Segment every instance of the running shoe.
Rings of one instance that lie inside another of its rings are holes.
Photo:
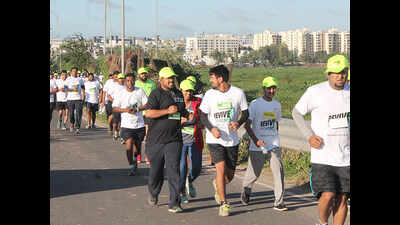
[[[229,216],[230,212],[230,204],[226,202],[224,202],[219,208],[219,216]]]
[[[245,187],[242,192],[241,195],[241,201],[243,205],[248,205],[249,201],[250,201],[250,197],[251,189],[246,187]]]
[[[67,125],[65,124],[63,124],[62,130],[67,130]]]
[[[181,201],[184,203],[189,203],[189,202],[188,198],[186,194],[182,194],[181,197]]]
[[[134,162],[133,166],[134,167],[130,168],[128,175],[129,176],[135,176],[136,175],[137,167],[137,163]]]
[[[86,129],[90,129],[91,127],[91,125],[89,123],[86,127]]]
[[[169,208],[168,211],[174,213],[179,213],[183,211],[183,209],[179,206],[174,206],[173,208]]]
[[[189,196],[193,198],[197,197],[196,196],[196,190],[191,182],[190,184],[189,182]]]
[[[152,206],[156,206],[158,202],[158,197],[157,196],[155,197],[150,194],[148,198],[148,203]]]
[[[96,128],[95,124],[92,124],[91,128],[94,129]]]
[[[80,129],[76,129],[75,134],[80,134]]]
[[[74,128],[72,127],[70,127],[70,132],[73,133],[74,132]]]
[[[138,154],[137,157],[137,163],[141,163],[141,154]]]
[[[285,211],[289,209],[283,204],[279,204],[279,205],[273,207],[273,209],[280,211]]]
[[[122,138],[120,138],[121,142],[121,145],[125,144],[125,140]]]
[[[62,120],[58,120],[57,127],[59,129],[61,129],[62,125]]]
[[[221,204],[221,200],[218,192],[216,181],[216,179],[214,179],[212,183],[213,183],[214,191],[215,189],[215,194],[214,196],[217,204]]]
[[[147,156],[146,155],[145,160],[147,165],[150,165],[150,162]]]

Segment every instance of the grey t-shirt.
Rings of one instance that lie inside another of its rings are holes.
[[[182,137],[183,143],[187,144],[188,143],[193,143],[194,141],[194,125],[196,121],[196,120],[194,117],[193,120],[189,120],[186,122],[182,124]],[[188,112],[193,114],[194,112],[192,106],[192,102],[187,110]]]

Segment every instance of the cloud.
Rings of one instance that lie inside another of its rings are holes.
[[[182,24],[179,24],[174,21],[170,20],[166,20],[166,21],[161,23],[161,25],[166,27],[168,31],[168,29],[170,29],[182,32],[193,32],[194,30],[192,28]]]

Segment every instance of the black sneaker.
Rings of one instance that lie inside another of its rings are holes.
[[[133,166],[130,170],[128,174],[128,176],[135,176],[136,174],[137,167],[137,163],[135,161],[133,165]]]
[[[241,195],[241,201],[243,205],[248,205],[248,204],[250,200],[251,188],[249,188],[245,187],[242,192]]]
[[[154,197],[150,194],[148,199],[148,203],[152,206],[156,206],[158,202],[158,197],[156,197],[158,196]]]
[[[274,208],[273,209],[280,211],[285,211],[289,209],[283,204],[281,204],[277,206],[272,207]]]

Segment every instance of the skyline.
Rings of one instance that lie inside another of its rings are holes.
[[[316,0],[283,0],[279,1],[261,0],[253,0],[245,2],[237,0],[220,0],[216,1],[208,0],[190,2],[181,0],[168,0],[164,1],[158,0],[158,32],[161,39],[193,36],[196,33],[261,33],[265,30],[276,32],[306,28],[310,30],[327,30],[331,28],[336,28],[340,31],[350,31],[350,0],[340,0],[332,2],[324,2]],[[64,38],[75,33],[81,33],[87,36],[104,35],[104,0],[50,0],[50,14],[51,38]],[[125,35],[131,35],[139,37],[155,37],[155,18],[154,0],[141,1],[125,0]],[[112,35],[121,35],[121,0],[109,0],[111,7],[111,13],[107,8],[107,37],[110,33],[110,15],[112,22]]]

